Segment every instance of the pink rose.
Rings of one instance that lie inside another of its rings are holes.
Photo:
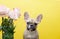
[[[20,11],[18,8],[13,8],[13,10],[11,10],[8,14],[11,19],[15,19],[15,20],[19,18],[20,14],[19,10]]]
[[[8,13],[10,9],[3,5],[0,5],[0,16],[6,16]]]

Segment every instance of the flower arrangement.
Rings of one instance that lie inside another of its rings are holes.
[[[1,5],[0,8],[0,15],[2,18],[2,22],[0,28],[1,31],[2,29],[2,39],[14,39],[14,31],[15,27],[13,21],[13,20],[17,20],[18,19],[20,15],[19,10],[18,8],[13,8],[13,10],[11,10],[5,6]],[[7,15],[8,18],[6,18]]]

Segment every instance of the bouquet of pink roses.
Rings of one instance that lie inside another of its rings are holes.
[[[10,8],[8,8],[5,6],[1,5],[0,8],[0,15],[2,18],[2,22],[0,28],[1,31],[2,29],[2,39],[14,39],[14,31],[15,27],[13,21],[13,20],[17,20],[18,19],[20,15],[19,10],[18,8],[13,8],[13,10],[10,10]],[[9,18],[6,18],[7,17]]]

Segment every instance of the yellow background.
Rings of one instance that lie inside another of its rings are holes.
[[[31,18],[35,18],[40,14],[42,13],[43,14],[43,18],[41,22],[41,24],[40,22],[37,28],[39,35],[40,39],[60,39],[60,0],[0,0],[0,4],[6,5],[8,7],[12,9],[12,8],[16,7],[20,8],[21,17],[16,21],[14,21],[14,23],[16,26],[14,37],[14,39],[23,39],[23,35],[24,31],[26,28],[26,23],[24,19],[24,15],[23,17],[25,11],[29,12]],[[0,34],[0,39],[2,39],[1,36],[1,31]],[[0,24],[1,22],[1,16],[0,18]]]

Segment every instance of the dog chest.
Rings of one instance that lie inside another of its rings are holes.
[[[29,39],[37,39],[38,38],[38,34],[37,31],[29,32],[30,31],[25,31],[24,36],[24,38]]]

